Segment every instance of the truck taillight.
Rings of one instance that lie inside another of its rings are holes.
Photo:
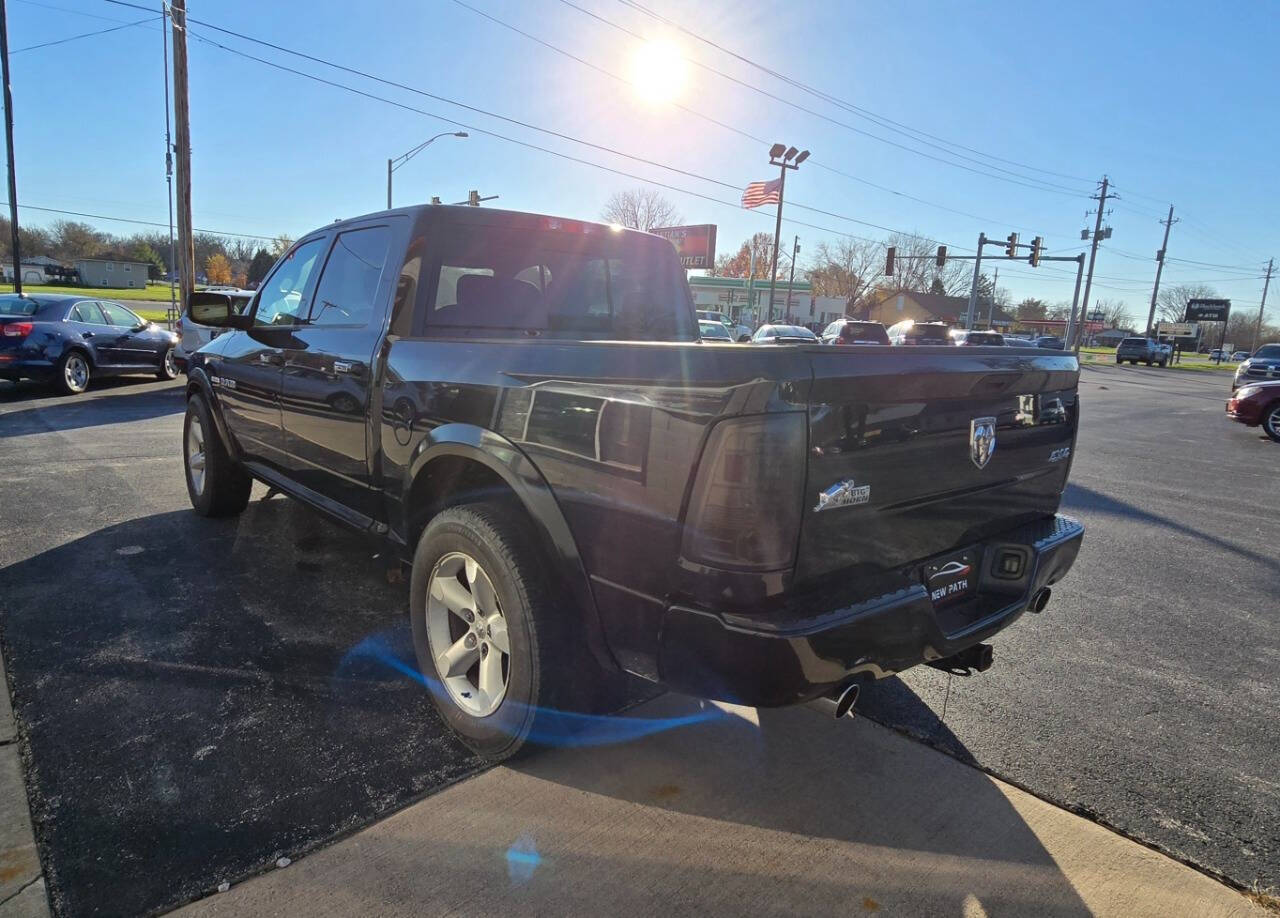
[[[5,337],[25,337],[33,332],[34,324],[30,322],[13,322],[0,325],[0,333]]]
[[[698,470],[685,523],[682,553],[686,559],[716,567],[775,571],[792,564],[802,514],[806,443],[806,416],[799,411],[726,419],[712,429]]]

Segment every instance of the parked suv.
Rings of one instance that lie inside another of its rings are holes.
[[[1158,363],[1162,368],[1168,364],[1169,354],[1165,347],[1150,338],[1136,337],[1124,338],[1117,347],[1116,354],[1116,361],[1118,365],[1127,361],[1134,366],[1141,361],[1146,363],[1148,367]]]
[[[193,321],[229,330],[190,355],[182,451],[190,503],[204,516],[239,514],[255,478],[366,534],[412,566],[408,608],[418,668],[444,719],[473,750],[497,760],[564,723],[554,712],[599,709],[620,670],[696,695],[763,707],[856,696],[859,680],[888,676],[922,662],[968,671],[989,666],[991,647],[980,643],[1031,610],[1040,612],[1077,555],[1083,528],[1057,512],[1076,443],[1078,362],[1073,354],[972,354],[956,348],[868,348],[855,359],[829,346],[718,347],[701,344],[688,283],[673,247],[661,237],[570,220],[468,207],[425,206],[378,213],[325,226],[301,238],[267,275],[244,314],[223,294],[198,293],[189,304]]]
[[[839,319],[829,324],[823,331],[820,337],[824,344],[841,345],[889,345],[890,341],[884,325],[878,322],[844,319]]]

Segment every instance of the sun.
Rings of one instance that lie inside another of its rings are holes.
[[[688,77],[688,64],[679,47],[669,41],[658,39],[644,42],[634,50],[630,62],[630,79],[638,95],[647,102],[657,103],[672,101],[683,93]]]

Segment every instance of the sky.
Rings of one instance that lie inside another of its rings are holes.
[[[1074,255],[1104,173],[1119,192],[1105,223],[1114,230],[1099,252],[1092,298],[1124,299],[1134,317],[1144,320],[1167,208],[1176,207],[1162,285],[1207,281],[1239,309],[1258,309],[1266,260],[1280,253],[1280,176],[1277,172],[1280,19],[1272,2],[1008,4],[730,0],[386,0],[361,4],[331,0],[189,0],[190,54],[194,224],[215,232],[289,236],[385,206],[386,162],[441,131],[468,130],[468,139],[442,138],[395,173],[395,204],[463,200],[471,188],[500,197],[490,205],[595,220],[613,192],[657,182],[688,223],[715,223],[721,253],[774,224],[772,207],[744,211],[737,202],[746,183],[775,178],[767,147],[776,141],[812,151],[810,160],[788,176],[782,235],[800,237],[802,267],[818,243],[849,234],[882,239],[888,229],[921,233],[971,255],[978,234],[1043,236],[1053,255]],[[142,24],[46,47],[28,47],[145,19],[147,12],[101,0],[8,0],[19,202],[25,205],[167,224],[160,13]],[[1070,300],[1075,267],[1001,263],[1000,285],[1014,299]],[[212,25],[368,74],[360,76],[218,31]],[[96,218],[85,221],[119,234],[146,227]],[[322,83],[233,53],[230,48],[346,87]],[[60,215],[23,209],[22,222],[43,226]],[[1280,318],[1278,289],[1267,316]]]

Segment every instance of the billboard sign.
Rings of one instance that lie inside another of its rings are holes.
[[[1184,320],[1188,322],[1203,321],[1227,321],[1230,308],[1230,299],[1190,299],[1187,303]]]
[[[682,265],[685,269],[709,269],[715,266],[716,225],[692,225],[675,227],[653,228],[650,232],[668,239],[676,249]]]

